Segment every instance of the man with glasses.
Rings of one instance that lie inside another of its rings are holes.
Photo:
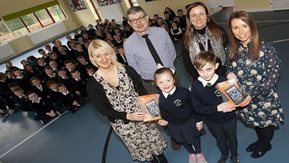
[[[156,27],[149,27],[149,18],[144,9],[139,6],[133,6],[127,10],[127,14],[128,20],[128,24],[134,29],[134,33],[124,42],[124,48],[127,59],[128,64],[134,68],[140,75],[144,81],[144,85],[150,93],[155,93],[156,91],[153,80],[155,70],[157,69],[157,65],[155,60],[151,53],[151,52],[147,45],[146,40],[143,36],[148,34],[148,38],[151,42],[160,59],[162,63],[162,66],[171,68],[175,69],[174,65],[174,61],[176,56],[176,51],[173,43],[170,37],[166,31],[162,28]]]
[[[147,46],[147,41],[144,37],[146,34],[153,47],[157,54],[156,54],[160,60],[162,66],[171,68],[175,69],[174,65],[174,61],[176,57],[176,51],[173,43],[169,35],[163,28],[157,27],[149,27],[149,18],[144,9],[139,6],[131,6],[127,12],[128,24],[134,29],[134,33],[124,42],[124,48],[126,57],[128,64],[134,68],[143,79],[143,83],[145,87],[149,93],[156,93],[157,89],[155,86],[153,79],[154,79],[154,72],[156,71],[158,63],[152,53],[151,47]],[[176,142],[172,141],[172,148],[176,150],[180,147]]]

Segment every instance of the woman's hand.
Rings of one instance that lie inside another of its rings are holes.
[[[143,121],[145,116],[145,113],[141,112],[137,112],[133,113],[127,113],[126,118],[131,121]]]
[[[252,100],[252,98],[249,94],[239,105],[241,107],[247,106]]]
[[[229,74],[228,72],[227,79],[229,80],[233,80],[231,79],[237,80],[237,76],[232,72],[230,72]]]
[[[168,123],[169,122],[163,119],[159,119],[161,120],[158,120],[158,124],[161,126],[166,126]]]

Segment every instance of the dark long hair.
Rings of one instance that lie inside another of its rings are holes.
[[[249,49],[249,53],[248,58],[254,60],[258,59],[259,58],[259,54],[261,47],[261,39],[258,32],[257,27],[252,16],[250,16],[247,12],[243,11],[237,11],[233,13],[232,13],[229,19],[228,24],[228,28],[229,46],[229,57],[230,61],[234,60],[235,57],[237,53],[239,42],[239,40],[235,38],[234,33],[233,35],[231,23],[233,19],[239,19],[243,21],[249,26],[251,33],[251,40],[249,44],[248,45]]]
[[[200,2],[194,2],[194,3],[187,5],[186,10],[187,8],[186,21],[186,31],[184,37],[184,44],[187,49],[189,46],[191,32],[191,28],[195,29],[194,28],[191,23],[190,18],[190,13],[191,9],[192,9],[198,6],[202,6],[205,10],[207,17],[208,19],[209,17],[209,21],[207,22],[207,26],[209,30],[212,34],[215,39],[219,42],[223,43],[223,36],[224,32],[220,26],[215,22],[213,18],[209,13],[208,9],[204,3]],[[196,34],[196,30],[194,30],[193,33],[194,36]]]

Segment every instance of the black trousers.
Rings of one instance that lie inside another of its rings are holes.
[[[186,143],[182,143],[182,144],[186,149],[189,153],[195,153],[195,154],[203,152],[201,150],[201,142],[200,137],[196,137],[193,142],[193,144]],[[193,145],[194,147],[194,148],[192,147]]]
[[[236,131],[237,125],[236,118],[226,122],[220,123],[213,122],[209,121],[206,121],[206,123],[209,129],[212,134],[216,139],[217,143],[217,145],[223,157],[224,156],[229,156],[229,150],[232,157],[233,155],[233,157],[238,155],[237,150],[238,146],[237,139]]]
[[[271,145],[270,142],[272,139],[274,135],[274,126],[268,126],[270,127],[262,128],[255,127],[255,131],[256,133],[258,138],[257,143],[257,149],[261,149],[259,150],[263,151],[267,150]]]

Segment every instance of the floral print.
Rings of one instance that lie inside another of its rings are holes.
[[[161,136],[159,131],[156,127],[156,123],[135,122],[131,121],[126,124],[122,120],[118,119],[115,123],[111,122],[111,124],[114,130],[122,139],[129,150],[131,154],[133,160],[148,161],[153,159],[152,154],[158,155],[161,154],[166,146],[166,142],[164,140]],[[118,67],[119,86],[117,87],[112,86],[107,82],[100,76],[96,74],[95,77],[96,80],[103,85],[107,97],[115,110],[121,112],[125,112],[129,113],[142,111],[140,105],[136,102],[136,98],[138,94],[134,89],[133,83],[126,71],[124,67]]]
[[[278,126],[284,121],[283,110],[277,95],[276,86],[279,77],[280,65],[280,60],[278,57],[274,47],[270,44],[262,41],[260,54],[258,60],[252,60],[248,58],[248,48],[244,47],[240,45],[238,52],[233,62],[227,62],[228,72],[232,72],[236,74],[238,80],[242,86],[243,91],[245,95],[250,95],[252,99],[251,103],[247,106],[243,108],[239,108],[236,113],[248,124],[252,126],[257,127],[264,128],[270,126]]]

